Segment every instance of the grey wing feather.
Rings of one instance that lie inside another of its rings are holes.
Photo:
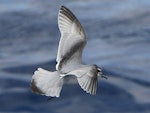
[[[61,38],[59,44],[57,56],[56,62],[57,61],[56,69],[60,71],[62,71],[65,67],[67,71],[67,66],[72,64],[73,66],[75,62],[79,62],[81,61],[82,51],[86,43],[86,39],[84,31],[80,23],[73,13],[68,9],[64,6],[63,5],[60,9],[58,16],[58,23],[61,34]]]

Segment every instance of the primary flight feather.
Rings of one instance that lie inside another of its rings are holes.
[[[32,91],[36,93],[48,96],[55,97],[59,97],[63,84],[63,82],[65,78],[65,76],[73,75],[77,77],[78,82],[82,89],[88,93],[92,94],[96,94],[98,80],[98,76],[104,77],[106,78],[102,73],[101,69],[96,65],[86,65],[82,64],[82,53],[83,49],[86,44],[86,38],[84,30],[79,21],[75,16],[69,9],[64,6],[61,6],[58,16],[58,24],[61,34],[56,61],[57,61],[56,67],[56,71],[52,72],[39,68],[35,71],[33,77],[32,75],[31,87]]]

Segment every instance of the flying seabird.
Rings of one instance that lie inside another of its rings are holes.
[[[31,86],[31,88],[33,92],[47,96],[54,97],[59,97],[63,84],[66,75],[67,76],[72,75],[76,76],[78,82],[82,89],[88,93],[92,94],[92,95],[96,94],[98,80],[98,76],[106,78],[106,77],[102,72],[101,68],[94,64],[92,65],[84,65],[82,62],[82,51],[86,44],[86,36],[84,30],[79,21],[75,16],[69,9],[64,6],[61,6],[58,16],[58,23],[59,29],[61,33],[61,37],[59,43],[58,51],[56,60],[57,62],[56,67],[56,71],[53,71],[53,72],[40,68],[37,69],[32,77]]]

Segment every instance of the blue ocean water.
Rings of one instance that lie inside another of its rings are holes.
[[[80,0],[65,1],[49,0],[0,0],[0,112],[13,112],[17,113],[24,112],[34,113],[32,112],[57,113],[96,113],[100,112],[105,113],[119,112],[124,113],[133,113],[138,112],[146,113],[150,112],[150,68],[150,0],[119,0],[86,0],[88,1]],[[35,70],[39,67],[50,70],[55,70],[55,61],[60,35],[57,24],[57,16],[59,8],[62,4],[66,6],[77,16],[85,30],[88,42],[83,53],[83,61],[88,64],[97,64],[102,68],[104,73],[108,76],[108,80],[99,79],[97,94],[94,96],[87,94],[79,87],[75,80],[70,81],[69,83],[64,85],[60,98],[54,98],[48,101],[48,97],[43,96],[32,93],[30,89],[30,84],[31,78]]]

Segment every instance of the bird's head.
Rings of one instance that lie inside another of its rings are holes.
[[[98,73],[98,77],[99,76],[103,78],[107,79],[107,76],[103,74],[102,69],[101,68],[97,66]]]

